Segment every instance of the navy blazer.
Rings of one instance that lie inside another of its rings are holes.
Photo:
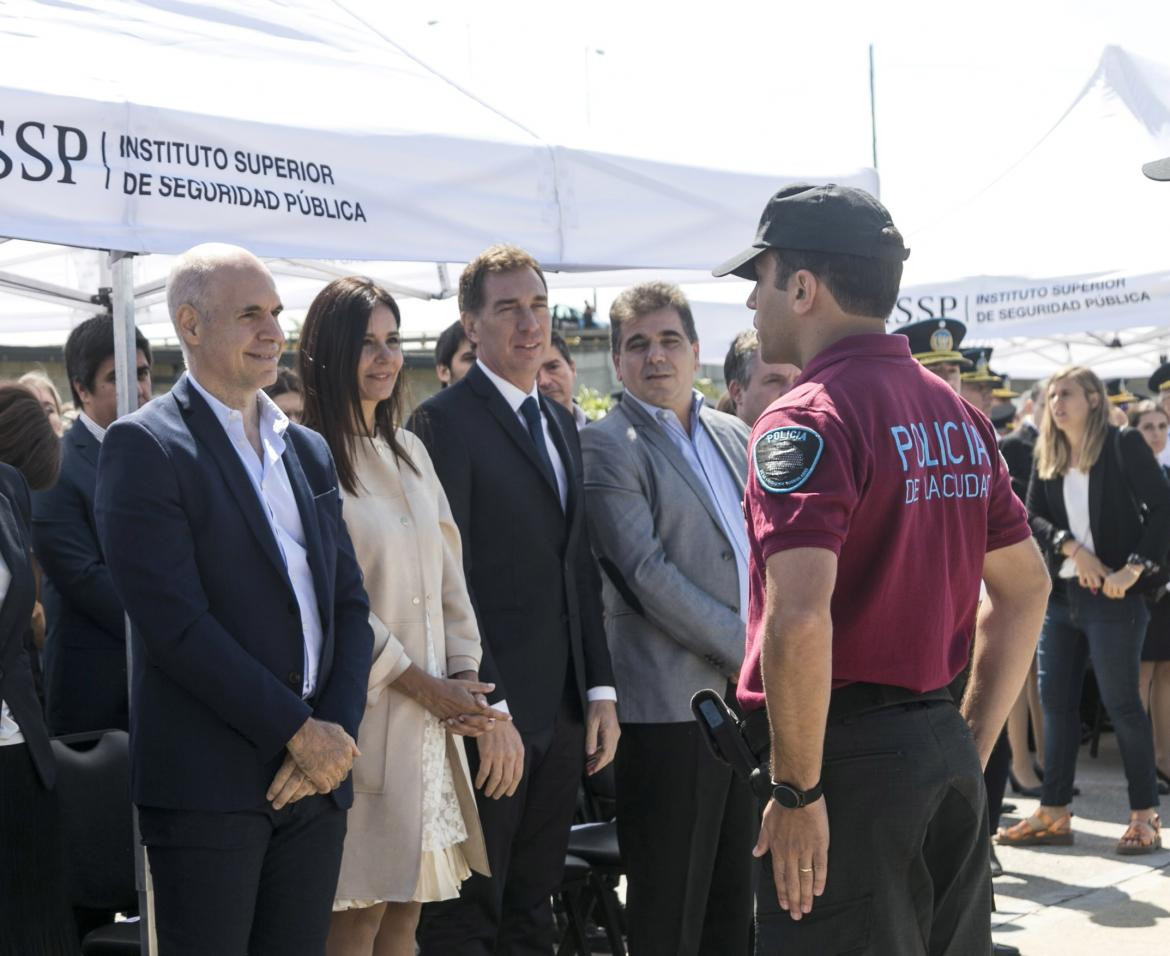
[[[98,537],[94,511],[94,499],[100,443],[79,419],[62,438],[62,463],[59,478],[53,487],[33,494],[33,539],[38,560],[43,571],[42,598],[46,617],[45,672],[47,721],[54,735],[109,728],[128,729],[127,682],[124,611],[113,586]]]
[[[28,488],[23,475],[9,465],[0,463],[0,554],[11,575],[11,581],[0,605],[0,699],[4,700],[21,731],[38,776],[47,789],[54,784],[55,766],[24,639],[35,600],[36,585],[30,554],[31,539],[28,527],[30,507]]]
[[[584,518],[583,470],[578,432],[571,414],[541,395],[540,402],[568,477],[568,507],[562,511],[558,490],[540,462],[534,442],[498,389],[476,364],[458,384],[438,392],[416,411],[408,425],[425,443],[462,536],[465,576],[483,639],[480,679],[497,684],[490,701],[506,699],[518,728],[530,733],[553,725],[568,682],[584,705],[587,688],[615,683],[602,621],[599,576],[591,553]]]
[[[290,424],[283,460],[299,508],[322,621],[323,642],[316,691],[309,701],[301,698],[304,644],[298,604],[277,542],[251,480],[217,417],[184,376],[171,391],[111,426],[101,446],[95,507],[99,534],[114,586],[132,621],[131,782],[133,799],[140,805],[177,809],[231,811],[259,807],[284,757],[287,742],[309,716],[340,724],[355,738],[364,707],[373,640],[362,577],[342,516],[336,471],[325,440],[312,431]],[[353,802],[349,779],[333,795],[343,809]]]

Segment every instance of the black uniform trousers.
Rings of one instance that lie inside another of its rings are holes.
[[[875,956],[987,956],[991,952],[989,850],[986,798],[981,768],[969,729],[954,705],[944,700],[893,705],[828,722],[826,733],[822,781],[831,831],[825,893],[814,901],[811,912],[796,922],[778,906],[769,854],[758,863],[756,956],[824,956],[828,954],[869,954]]]
[[[626,911],[630,956],[745,956],[749,953],[753,902],[751,853],[758,831],[756,801],[746,781],[714,758],[694,722],[624,725],[615,763],[618,835],[627,877]]]
[[[331,795],[312,795],[276,811],[269,804],[255,810],[232,812],[205,812],[139,807],[139,824],[151,871],[160,956],[324,956],[346,827],[346,812],[338,808]]]
[[[562,880],[570,828],[576,808],[576,797],[584,767],[584,721],[574,690],[566,693],[554,725],[534,732],[520,732],[525,751],[523,777],[514,796],[492,800],[475,791],[492,877],[473,873],[462,885],[458,899],[424,905],[417,935],[421,956],[520,956],[527,953],[548,956],[553,952],[554,934],[550,899]],[[473,781],[479,766],[477,747],[467,747],[470,773]]]

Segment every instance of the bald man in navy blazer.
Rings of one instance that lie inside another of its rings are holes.
[[[202,245],[180,257],[168,281],[168,305],[190,369],[171,392],[109,427],[100,454],[95,509],[99,533],[114,586],[131,619],[133,656],[131,699],[132,792],[152,873],[160,955],[323,954],[352,792],[349,779],[372,651],[367,595],[344,523],[333,461],[323,438],[290,422],[259,389],[274,380],[283,337],[278,320],[281,304],[268,269],[242,248]]]

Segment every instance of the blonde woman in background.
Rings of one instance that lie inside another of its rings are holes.
[[[1123,856],[1153,852],[1162,845],[1150,724],[1138,694],[1139,660],[1150,612],[1141,593],[1157,583],[1156,575],[1170,545],[1170,486],[1140,433],[1109,425],[1110,408],[1103,382],[1088,368],[1070,367],[1050,378],[1036,446],[1035,469],[1026,500],[1033,532],[1048,554],[1054,581],[1038,652],[1039,689],[1045,717],[1045,750],[1043,790],[1039,809],[1030,817],[997,834],[999,845],[1070,845],[1073,841],[1070,806],[1081,731],[1079,708],[1086,664],[1091,660],[1102,700],[1114,726],[1128,784],[1130,818],[1116,849]]]
[[[60,438],[64,431],[65,424],[63,417],[60,396],[55,386],[46,373],[38,370],[33,370],[24,374],[17,380],[18,384],[28,389],[36,396],[42,407],[56,436]]]
[[[299,363],[305,398],[304,424],[322,433],[333,451],[344,500],[344,513],[370,598],[375,644],[366,708],[357,742],[361,753],[354,766],[355,802],[351,810],[327,951],[330,956],[413,956],[421,903],[454,898],[472,870],[488,875],[487,859],[462,741],[452,733],[478,736],[509,716],[488,707],[485,696],[494,686],[479,682],[480,638],[463,574],[460,536],[426,450],[417,438],[399,427],[402,397],[399,309],[392,296],[367,279],[348,278],[332,281],[311,304],[301,334]]]

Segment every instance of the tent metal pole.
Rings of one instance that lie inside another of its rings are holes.
[[[120,418],[137,409],[135,326],[135,302],[133,282],[133,253],[110,252],[111,276],[111,304],[114,330],[115,368],[117,392],[117,413]]]
[[[872,162],[874,170],[878,171],[878,160],[876,126],[876,104],[875,81],[874,46],[871,42],[868,49],[869,65],[869,90],[871,121],[871,138]]]
[[[137,409],[137,353],[135,333],[135,301],[133,279],[133,253],[111,251],[108,258],[111,282],[110,304],[113,320],[115,368],[118,418],[122,417]],[[156,952],[152,907],[148,886],[145,852],[141,844],[136,809],[134,819],[136,884],[138,892],[140,921],[139,926],[141,951],[149,956],[155,956]],[[125,623],[128,682],[131,678],[133,656],[130,620],[126,616]]]

